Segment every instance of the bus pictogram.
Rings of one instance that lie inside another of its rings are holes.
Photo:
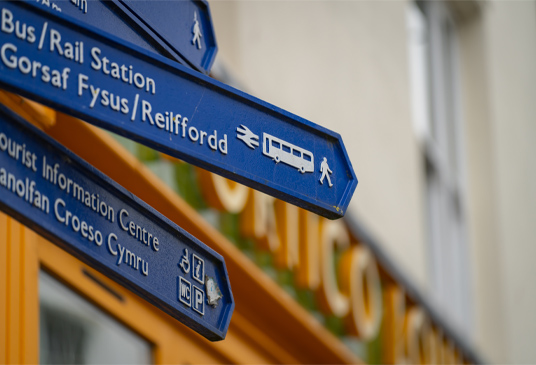
[[[309,151],[266,133],[263,133],[263,154],[272,158],[276,163],[283,162],[298,169],[302,173],[314,171],[314,155]]]

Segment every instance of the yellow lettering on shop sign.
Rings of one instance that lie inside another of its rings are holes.
[[[240,212],[240,226],[241,234],[254,240],[260,248],[273,253],[276,267],[293,270],[296,286],[315,291],[319,307],[325,312],[344,319],[348,332],[363,341],[374,340],[382,326],[382,361],[387,364],[411,363],[415,364],[430,363],[453,364],[464,360],[451,341],[445,338],[441,331],[433,326],[423,310],[416,306],[406,309],[406,295],[399,286],[389,281],[383,290],[378,267],[373,255],[366,246],[350,243],[349,233],[342,220],[328,221],[316,215],[198,168],[199,183],[207,203],[218,210],[236,214]],[[338,272],[335,267],[335,249],[342,251]]]
[[[279,250],[275,253],[275,263],[279,268],[288,269],[292,269],[299,264],[299,232],[298,228],[299,222],[299,208],[290,204],[288,204],[280,200],[275,200],[275,209],[276,225],[278,230],[278,234],[281,245]]]
[[[420,307],[412,307],[406,312],[405,331],[404,329],[405,337],[405,353],[410,363],[415,364],[430,364],[430,347],[428,342],[429,338],[428,334],[430,330],[429,321]]]
[[[254,239],[259,245],[261,249],[267,250],[273,253],[277,252],[281,246],[277,230],[277,224],[275,216],[275,207],[274,209],[275,198],[254,190],[251,191],[241,218],[241,232],[243,236]]]
[[[429,360],[430,363],[435,364],[443,363],[443,349],[441,345],[443,336],[437,329],[433,328],[429,331],[428,337],[429,355],[430,355]]]
[[[249,195],[250,189],[245,186],[220,176],[199,168],[196,171],[199,177],[198,181],[200,183],[203,196],[209,205],[221,211],[232,213],[238,213],[242,212],[246,204]]]
[[[334,315],[341,318],[345,316],[349,312],[350,304],[349,296],[345,295],[340,292],[337,282],[336,272],[334,262],[335,249],[337,248],[342,251],[348,250],[350,246],[350,238],[342,220],[332,221],[321,219],[320,252],[320,273],[321,278],[319,287],[316,292],[320,307],[325,313]]]
[[[394,284],[388,284],[383,291],[383,299],[384,315],[382,323],[382,361],[386,364],[401,364],[406,363],[404,355],[404,324],[406,308],[405,297],[404,291],[398,286]]]
[[[319,287],[320,279],[320,252],[319,245],[320,233],[319,216],[310,212],[299,209],[299,264],[295,270],[295,282],[298,287],[305,288],[313,290]]]
[[[442,363],[445,364],[456,364],[455,353],[454,347],[451,341],[445,338],[443,340],[443,359]]]
[[[367,247],[361,245],[357,245],[346,251],[343,255],[339,269],[339,278],[342,290],[350,299],[351,306],[349,315],[345,318],[346,326],[350,333],[355,335],[365,342],[374,339],[377,335],[381,325],[383,307],[381,282],[377,265],[370,251]]]

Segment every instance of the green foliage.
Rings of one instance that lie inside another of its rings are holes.
[[[239,242],[243,240],[240,234],[240,218],[239,214],[235,214],[224,212],[219,212],[219,216],[220,232],[222,233],[231,241],[236,245],[239,246]]]
[[[382,362],[382,350],[381,345],[382,347],[381,339],[382,333],[381,328],[377,336],[372,340],[366,343],[367,353],[366,361],[370,364],[381,364]]]
[[[197,175],[192,165],[184,163],[175,163],[175,179],[179,193],[194,209],[199,210],[207,209],[208,207],[202,196],[197,179]]]
[[[345,333],[344,322],[342,318],[337,317],[333,315],[326,315],[325,318],[325,324],[326,328],[336,336],[338,337],[342,337]]]
[[[145,146],[140,144],[137,144],[136,149],[136,155],[140,161],[144,162],[153,161],[160,159],[160,154],[156,151],[151,148]]]
[[[139,144],[134,141],[126,138],[111,132],[108,132],[109,134],[133,155],[137,155],[138,145]]]
[[[298,288],[296,288],[297,302],[301,305],[306,309],[310,311],[315,311],[318,309],[314,293],[310,290]]]

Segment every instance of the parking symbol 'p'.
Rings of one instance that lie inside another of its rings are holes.
[[[204,315],[204,294],[203,290],[199,288],[194,285],[193,288],[193,303],[192,308],[197,312],[202,315]]]

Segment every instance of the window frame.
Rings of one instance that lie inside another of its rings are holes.
[[[461,98],[459,55],[457,24],[452,11],[446,2],[438,1],[418,1],[410,4],[421,12],[422,19],[411,19],[419,14],[409,14],[410,27],[421,21],[418,37],[410,33],[410,76],[412,81],[413,107],[416,133],[423,161],[423,168],[427,239],[428,259],[430,278],[429,286],[432,300],[443,314],[450,320],[459,331],[469,337],[474,333],[471,288],[472,277],[470,269],[469,251],[467,235],[466,175]],[[422,49],[416,51],[414,41],[423,41]]]

